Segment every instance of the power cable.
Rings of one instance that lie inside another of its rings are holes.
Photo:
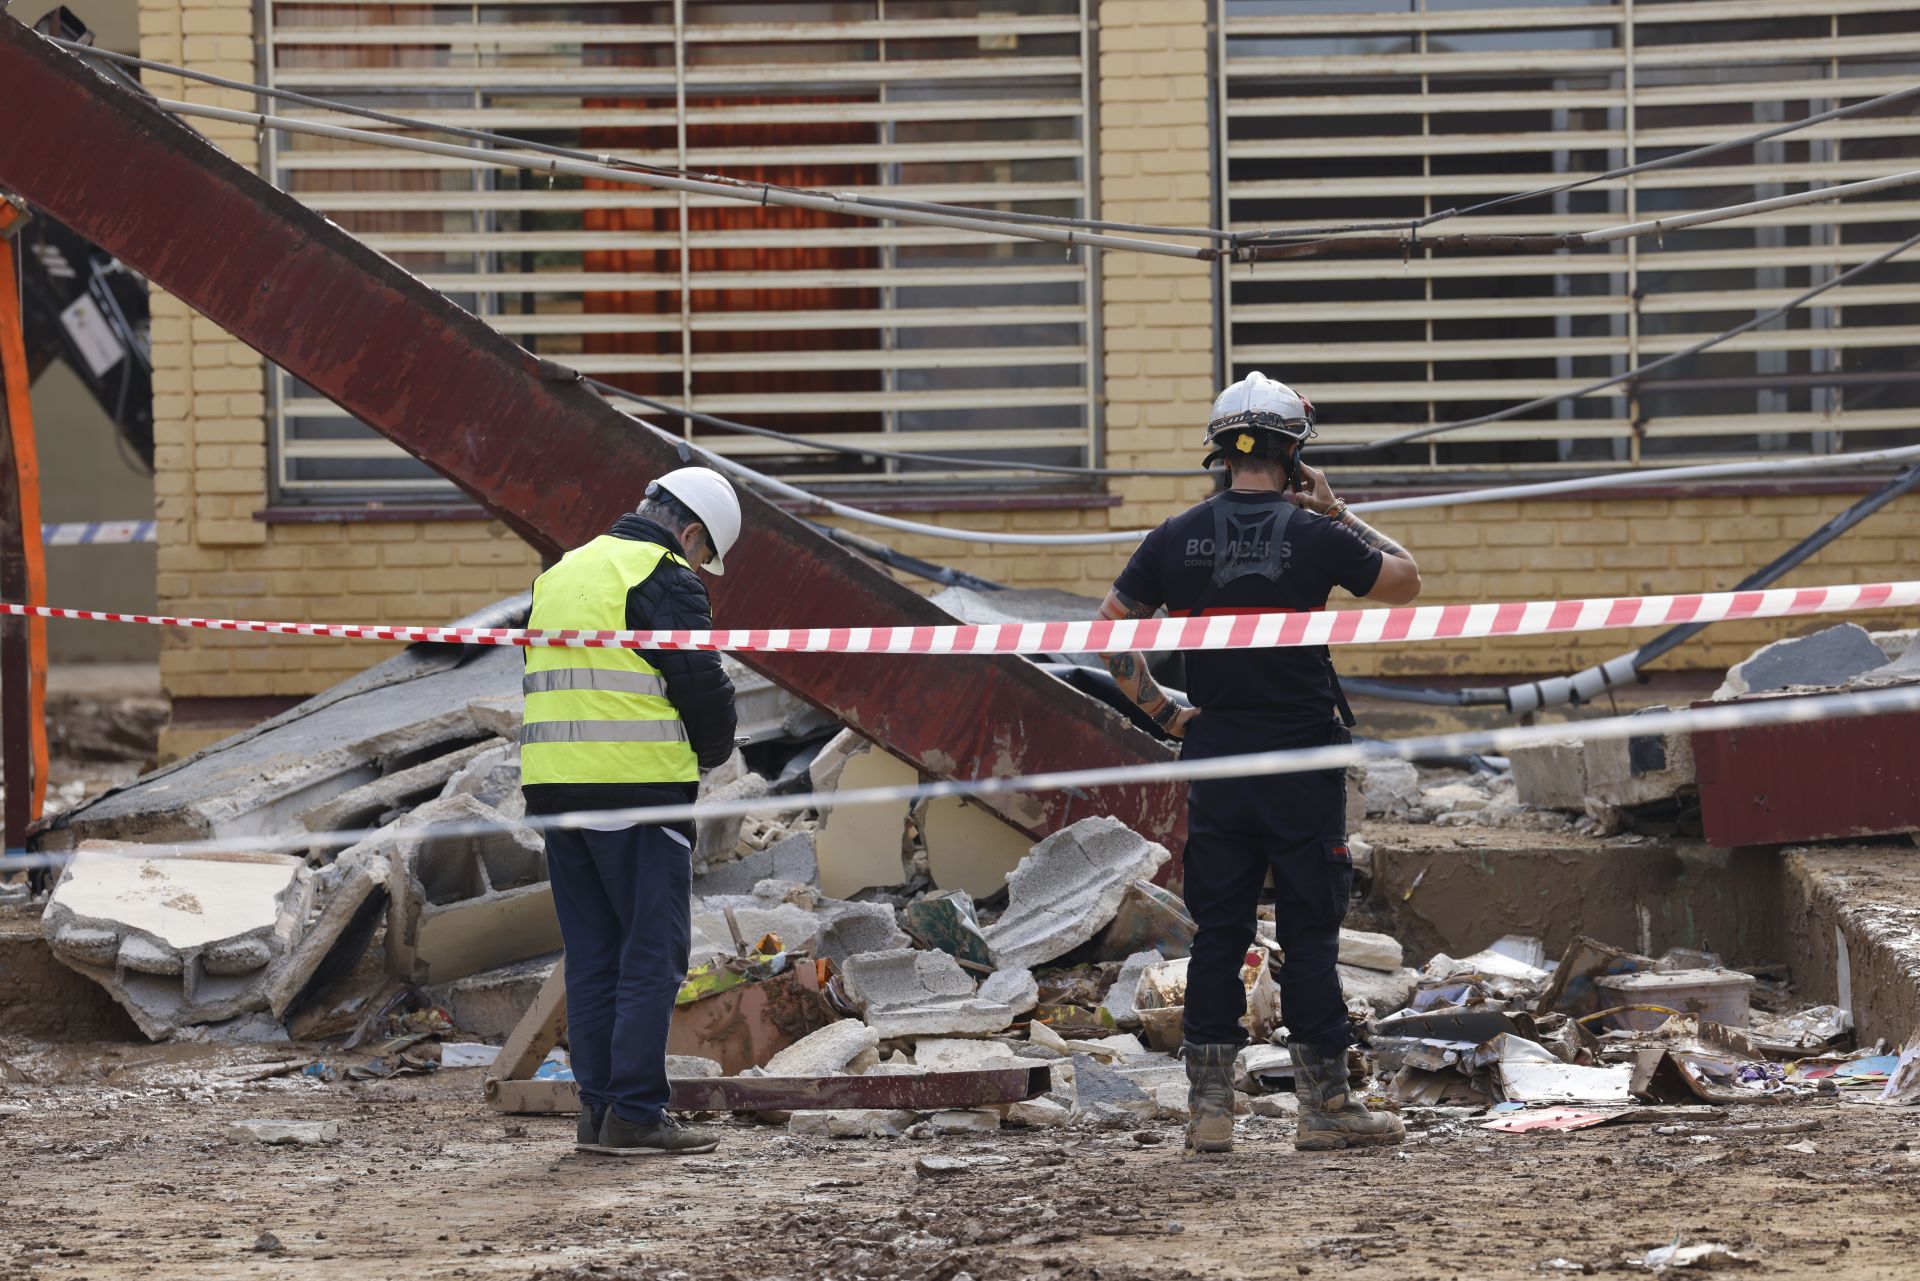
[[[1625,382],[1637,381],[1648,373],[1693,356],[1778,319],[1824,293],[1864,273],[1880,267],[1920,243],[1919,233],[1799,294],[1786,303],[1762,313],[1726,331],[1618,374],[1570,391],[1554,393],[1476,417],[1428,426],[1369,442],[1311,446],[1322,453],[1350,453],[1381,449],[1436,435],[1510,419],[1546,406],[1582,397]]]
[[[1197,467],[1182,469],[1116,469],[1033,463],[1016,463],[948,455],[839,444],[748,424],[675,405],[633,392],[596,378],[584,377],[581,381],[603,393],[639,403],[658,412],[720,429],[848,456],[920,463],[937,463],[955,467],[1000,471],[1017,471],[1095,477],[1126,478],[1134,477],[1191,478],[1208,473]]]

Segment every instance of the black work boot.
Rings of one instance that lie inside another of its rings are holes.
[[[624,1120],[612,1108],[607,1108],[596,1144],[584,1150],[600,1154],[624,1157],[645,1156],[676,1156],[711,1152],[718,1146],[717,1140],[683,1126],[664,1113],[658,1122],[643,1125]]]
[[[1338,1150],[1350,1147],[1400,1144],[1405,1138],[1404,1128],[1398,1117],[1390,1113],[1372,1114],[1349,1090],[1346,1049],[1328,1055],[1298,1042],[1288,1043],[1294,1061],[1296,1090],[1299,1106],[1295,1149],[1306,1151]]]
[[[1240,1046],[1231,1044],[1198,1044],[1187,1042],[1182,1049],[1190,1084],[1188,1103],[1191,1118],[1187,1130],[1186,1147],[1197,1153],[1232,1151],[1233,1145],[1234,1093],[1231,1074]]]
[[[583,1151],[591,1150],[598,1144],[601,1127],[607,1111],[606,1107],[589,1104],[583,1101],[578,1122],[576,1136],[576,1149]]]

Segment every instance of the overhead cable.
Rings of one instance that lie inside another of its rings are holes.
[[[1608,243],[1722,222],[1787,208],[1846,199],[1899,186],[1920,183],[1920,169],[1833,186],[1588,231],[1558,234],[1465,234],[1420,238],[1416,236],[1334,236],[1320,239],[1239,246],[1235,256],[1242,261],[1278,261],[1356,252],[1389,252],[1407,254],[1416,251],[1539,253]]]
[[[802,194],[811,189],[745,179],[560,146],[491,131],[435,122],[213,74],[190,68],[101,49],[64,38],[52,42],[84,57],[96,57],[116,63],[135,66],[220,87],[410,129],[440,133],[543,154],[661,174],[735,184],[757,201],[763,189]],[[1234,240],[1234,233],[1217,229],[1128,223],[911,200],[867,194],[840,193],[844,198],[875,205],[928,212],[948,212],[966,217],[1032,224],[1222,240]]]
[[[1861,114],[1920,95],[1920,84],[1846,106],[1829,110],[1730,139],[1705,145],[1652,160],[1642,161],[1545,187],[1501,196],[1464,207],[1447,209],[1417,218],[1341,225],[1290,227],[1238,234],[1237,243],[1292,237],[1344,235],[1363,232],[1400,230],[1413,232],[1446,220],[1471,216],[1515,203],[1538,199],[1633,175],[1683,165],[1719,153],[1740,149],[1824,122]]]
[[[849,456],[919,463],[933,463],[972,469],[1118,478],[1145,477],[1168,478],[1193,478],[1207,473],[1197,466],[1181,469],[1122,469],[1053,464],[1012,462],[836,443],[744,423],[661,401],[590,376],[581,381],[603,393],[638,403],[665,414],[720,429],[778,441],[795,446]]]
[[[173,114],[249,125],[253,127],[361,143],[370,146],[457,158],[485,165],[555,175],[562,174],[747,202],[871,217],[1081,247],[1120,250],[1206,261],[1221,256],[1219,250],[1066,228],[997,222],[974,214],[961,215],[874,206],[857,195],[797,191],[768,184],[744,185],[734,180],[683,177],[677,174],[550,156],[545,159],[485,148],[395,136],[366,130],[167,99],[155,99],[156,106]]]
[[[1558,392],[1479,416],[1423,427],[1370,442],[1311,446],[1320,453],[1351,453],[1381,449],[1441,434],[1510,419],[1553,404],[1580,398],[1619,384],[1636,381],[1648,373],[1693,356],[1778,319],[1824,293],[1856,277],[1884,265],[1920,243],[1919,233],[1807,290],[1783,304],[1713,336],[1620,373],[1573,390]]]

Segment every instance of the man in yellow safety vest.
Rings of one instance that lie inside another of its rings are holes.
[[[569,1048],[582,1104],[576,1146],[583,1151],[612,1155],[675,1155],[713,1150],[716,1143],[669,1118],[665,1049],[670,1020],[689,960],[692,824],[596,823],[591,816],[545,830],[548,870],[565,947]],[[522,782],[529,814],[546,816],[692,802],[701,771],[721,765],[735,748],[734,690],[716,652],[540,647],[526,650],[524,720],[520,735]],[[718,575],[741,530],[740,506],[731,484],[715,470],[688,466],[649,484],[642,504],[607,533],[570,552],[535,581],[529,626],[537,630],[702,629],[713,627],[709,599],[695,569]]]

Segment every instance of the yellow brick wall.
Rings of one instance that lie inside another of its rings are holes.
[[[442,621],[526,586],[537,569],[535,554],[497,523],[266,525],[253,518],[268,496],[263,360],[158,290],[153,301],[160,607],[169,612],[342,621]],[[1845,495],[1496,504],[1380,516],[1379,523],[1419,555],[1431,603],[1720,588],[1772,556],[1850,501]],[[1101,213],[1114,220],[1183,225],[1211,223],[1207,0],[1102,0],[1098,89]],[[1215,387],[1211,269],[1199,262],[1125,254],[1101,255],[1106,461],[1115,467],[1190,465]],[[165,688],[175,698],[308,694],[390,652],[362,643],[168,632],[161,659]],[[1409,675],[1557,673],[1613,656],[1640,634],[1606,635],[1349,651],[1346,671]],[[904,552],[1016,586],[1052,586],[1099,597],[1130,550],[969,545],[854,526]],[[142,52],[242,79],[254,79],[251,5],[244,0],[140,0]],[[931,523],[987,530],[1054,533],[1149,527],[1207,494],[1210,482],[1195,478],[1115,481],[1121,506],[1039,511],[960,511],[915,517]],[[1805,584],[1891,577],[1899,573],[1899,549],[1920,539],[1920,498],[1907,498],[1786,581]],[[1667,660],[1667,665],[1722,667],[1761,642],[1814,625],[1804,622],[1722,626]],[[259,162],[252,131],[203,121],[198,125],[245,164]],[[247,107],[245,95],[152,78],[156,93]],[[1914,621],[1881,615],[1865,620],[1884,627]]]

